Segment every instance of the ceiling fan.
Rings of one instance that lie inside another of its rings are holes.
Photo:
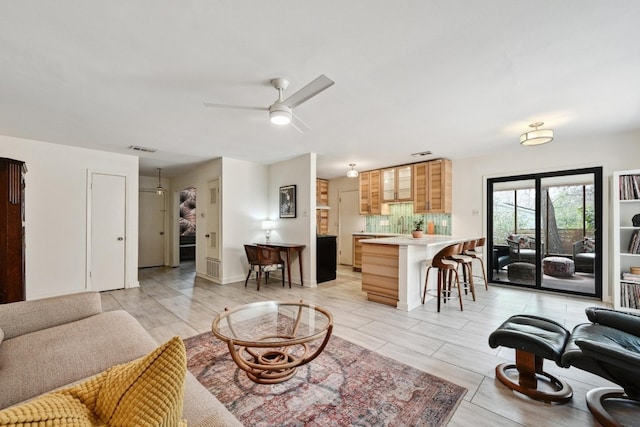
[[[301,123],[304,127],[309,128],[300,118],[293,114],[293,109],[333,85],[335,82],[324,75],[320,76],[284,100],[283,93],[289,85],[289,81],[284,78],[275,78],[270,81],[271,85],[278,91],[278,99],[271,105],[267,107],[248,106],[224,104],[205,102],[203,104],[208,107],[219,108],[225,108],[251,110],[268,111],[271,123],[278,125],[285,125],[290,124],[299,131],[303,132],[296,122]]]

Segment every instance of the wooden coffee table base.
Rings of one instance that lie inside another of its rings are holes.
[[[307,363],[317,356],[321,352],[324,347],[325,343],[310,356],[309,352],[309,348],[307,344],[302,344],[295,346],[259,349],[242,346],[233,346],[232,342],[228,343],[231,356],[239,368],[245,371],[247,375],[252,381],[262,384],[276,384],[287,380],[294,376],[296,371],[297,367]],[[300,357],[293,354],[298,350],[298,346],[304,348]]]
[[[323,308],[302,302],[277,302],[265,301],[237,307],[233,309],[226,309],[213,320],[212,332],[220,339],[226,342],[231,356],[236,365],[246,373],[249,379],[259,384],[276,384],[287,380],[294,376],[297,368],[312,361],[323,351],[332,334],[333,320],[331,313]],[[269,335],[260,335],[261,327]]]

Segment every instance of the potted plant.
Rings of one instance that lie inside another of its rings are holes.
[[[424,224],[424,219],[420,219],[414,222],[414,229],[412,233],[413,238],[419,238],[423,237],[423,232],[422,228]]]

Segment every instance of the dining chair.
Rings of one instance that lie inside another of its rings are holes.
[[[280,251],[279,249],[266,246],[256,245],[244,245],[249,265],[249,271],[245,283],[245,288],[252,272],[257,272],[257,289],[259,292],[262,275],[263,272],[265,275],[265,283],[268,282],[270,271],[281,270],[282,280],[282,285],[284,288],[285,279],[285,275],[284,271],[285,267],[285,263],[280,256]]]

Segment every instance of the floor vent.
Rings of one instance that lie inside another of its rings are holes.
[[[206,258],[206,273],[208,277],[213,277],[211,278],[219,279],[220,267],[220,261],[216,259],[212,258]]]

